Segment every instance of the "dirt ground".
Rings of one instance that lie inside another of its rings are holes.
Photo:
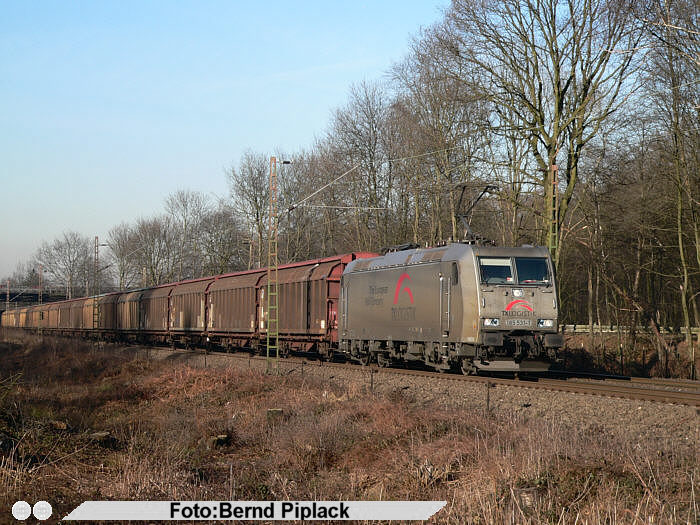
[[[108,346],[99,347],[80,341],[26,339],[0,343],[0,510],[0,522],[14,522],[8,511],[14,501],[50,501],[56,516],[64,516],[85,500],[333,500],[390,499],[447,500],[448,506],[433,517],[433,523],[697,523],[700,518],[698,503],[698,415],[691,409],[654,405],[665,417],[656,419],[626,401],[560,398],[519,397],[504,390],[495,396],[493,410],[485,411],[479,394],[446,389],[434,383],[404,385],[387,380],[370,388],[362,374],[343,376],[337,372],[271,375],[232,358],[224,367],[180,357]]]

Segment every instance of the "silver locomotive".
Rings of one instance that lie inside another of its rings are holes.
[[[381,367],[397,362],[420,361],[439,371],[457,369],[466,374],[482,372],[540,372],[548,370],[563,342],[558,326],[557,292],[552,263],[547,249],[539,247],[505,248],[456,243],[437,248],[396,251],[380,257],[354,260],[348,264],[342,276],[339,306],[339,348],[351,358],[366,364],[376,360]]]

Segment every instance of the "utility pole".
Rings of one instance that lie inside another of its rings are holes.
[[[279,264],[278,255],[277,186],[277,159],[273,155],[270,159],[269,202],[268,256],[267,273],[267,307],[268,317],[267,330],[266,371],[270,374],[270,352],[274,350],[275,366],[276,372],[279,373],[279,329],[278,294],[279,290],[278,277],[278,268]]]
[[[6,305],[6,310],[9,310],[10,300],[10,281],[11,280],[7,279],[7,284]]]

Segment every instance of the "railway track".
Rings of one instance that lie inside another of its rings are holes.
[[[653,378],[633,378],[630,380],[634,383],[645,384],[674,388],[683,388],[700,391],[700,381],[694,380],[675,379]]]
[[[487,383],[495,386],[499,385],[520,388],[547,390],[636,400],[678,404],[700,407],[700,393],[695,386],[693,390],[685,388],[677,390],[662,389],[637,383],[629,384],[618,381],[610,383],[604,381],[596,383],[570,380],[537,378],[536,380],[524,380],[483,377],[462,376],[455,374],[438,374],[427,371],[405,370],[398,370],[398,373],[420,375],[465,381]],[[393,374],[397,369],[381,369],[383,373],[390,370]]]
[[[394,368],[382,368],[375,365],[364,367],[348,363],[314,361],[306,358],[294,356],[279,360],[281,373],[290,373],[290,366],[294,370],[299,367],[310,366],[318,366],[368,372],[376,374],[395,374],[411,376],[427,377],[433,380],[478,382],[492,387],[503,386],[528,389],[556,391],[616,398],[700,407],[700,381],[636,378],[625,381],[616,379],[608,380],[557,379],[535,378],[524,380],[442,373],[427,370]],[[206,354],[200,351],[174,350],[166,347],[158,350],[206,355],[227,356],[231,358],[257,362],[266,361],[266,357],[240,353],[229,353],[217,352]]]
[[[585,394],[665,403],[679,404],[700,407],[700,391],[685,389],[672,390],[636,383],[627,384],[616,382],[589,383],[570,381],[565,381],[563,385],[561,380],[542,380],[537,383],[544,389],[564,391]]]

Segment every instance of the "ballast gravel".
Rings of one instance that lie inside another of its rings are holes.
[[[700,409],[688,406],[528,388],[499,384],[489,388],[486,383],[457,380],[437,374],[431,377],[408,375],[364,367],[349,367],[329,366],[317,361],[282,360],[278,361],[280,374],[302,374],[317,377],[348,387],[352,384],[354,390],[382,395],[401,394],[422,405],[463,410],[468,413],[476,411],[487,412],[518,421],[561,425],[581,433],[603,431],[633,445],[638,442],[657,447],[659,451],[668,450],[684,450],[697,455],[700,451]],[[196,366],[265,370],[267,364],[264,359],[251,358],[244,354],[227,355],[212,353],[206,355],[158,349],[149,349],[149,358],[181,362]]]

